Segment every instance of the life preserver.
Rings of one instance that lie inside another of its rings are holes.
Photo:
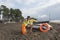
[[[22,25],[22,34],[25,35],[26,33],[26,28],[24,22]]]
[[[50,28],[46,23],[42,23],[40,26],[40,30],[43,32],[47,32],[51,29]],[[43,28],[45,25],[46,29],[44,30]]]

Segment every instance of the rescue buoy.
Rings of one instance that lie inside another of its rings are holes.
[[[25,35],[26,33],[26,28],[24,22],[22,25],[22,34]]]
[[[50,28],[46,23],[42,23],[40,26],[40,30],[43,32],[47,32],[51,29]]]

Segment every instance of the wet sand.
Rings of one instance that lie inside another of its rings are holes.
[[[28,30],[26,35],[22,35],[21,32],[21,24],[14,23],[10,23],[6,24],[0,23],[0,40],[60,40],[60,24],[52,23],[50,23],[57,32],[56,32],[52,30],[46,33],[41,32],[40,30],[34,29],[33,28],[33,32],[31,33],[29,33],[29,30]]]

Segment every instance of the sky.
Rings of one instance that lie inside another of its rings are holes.
[[[4,5],[7,6],[8,8],[17,8],[20,9],[22,11],[22,14],[24,17],[31,16],[32,17],[40,18],[41,20],[44,20],[45,19],[47,20],[47,19],[49,20],[48,18],[49,18],[49,13],[45,12],[46,9],[49,7],[53,6],[52,6],[60,3],[60,0],[0,0],[0,5]],[[58,17],[60,17],[59,15]],[[49,9],[48,10],[49,10]],[[54,9],[53,9],[54,10]],[[51,10],[50,11],[51,11]],[[45,13],[44,12],[45,12]],[[53,15],[53,14],[52,15]],[[56,16],[57,17],[57,16]],[[54,17],[53,17],[54,18]],[[55,19],[56,19],[56,18]]]

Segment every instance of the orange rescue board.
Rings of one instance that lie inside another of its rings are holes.
[[[22,34],[25,35],[26,33],[26,29],[25,24],[22,24]]]

